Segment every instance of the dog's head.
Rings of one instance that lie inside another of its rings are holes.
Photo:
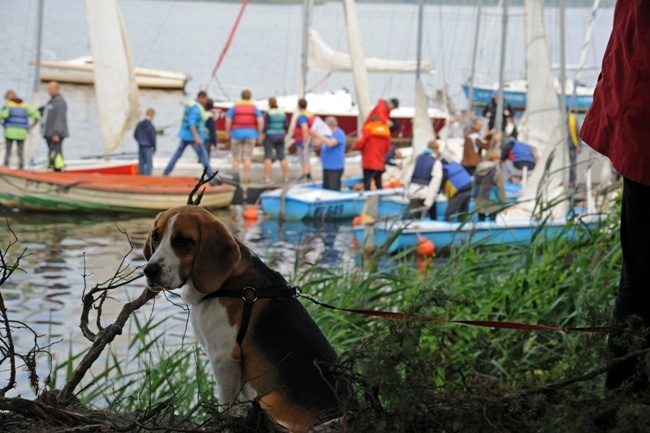
[[[148,285],[170,290],[180,288],[190,280],[195,288],[201,293],[206,294],[216,291],[231,275],[241,257],[239,244],[226,226],[206,210],[198,206],[188,205],[171,209],[161,213],[157,216],[143,248],[143,253],[148,262],[144,269]]]

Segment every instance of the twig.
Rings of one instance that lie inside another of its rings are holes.
[[[86,354],[81,362],[73,372],[70,379],[63,388],[59,396],[59,401],[64,402],[70,399],[74,390],[83,378],[96,359],[100,356],[105,347],[114,340],[116,336],[121,334],[125,324],[131,314],[157,295],[157,293],[153,292],[146,287],[139,297],[135,300],[124,305],[120,313],[114,323],[98,333],[89,352]]]
[[[205,167],[202,174],[201,178],[197,182],[197,183],[189,194],[187,202],[188,205],[199,205],[205,191],[205,187],[198,194],[195,199],[194,196],[201,187],[206,184],[210,184],[208,183],[217,176],[218,172],[214,173],[206,179],[207,173],[207,167]]]

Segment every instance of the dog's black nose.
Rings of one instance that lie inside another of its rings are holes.
[[[143,272],[149,280],[156,281],[160,275],[162,269],[159,263],[148,263],[145,267]]]

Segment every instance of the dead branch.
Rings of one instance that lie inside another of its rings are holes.
[[[13,412],[22,415],[31,419],[39,419],[63,423],[70,423],[75,418],[81,417],[81,415],[65,412],[34,400],[29,400],[19,397],[5,398],[7,397],[0,397],[0,410]]]
[[[70,379],[63,388],[58,398],[62,402],[66,402],[72,398],[74,390],[83,378],[96,359],[100,356],[105,347],[113,341],[117,335],[121,334],[124,326],[131,314],[157,295],[146,287],[139,297],[133,301],[125,304],[114,323],[110,325],[98,333],[89,351],[84,357],[79,365],[75,368]]]
[[[208,184],[218,175],[218,172],[213,173],[213,175],[206,178],[207,174],[207,167],[204,169],[200,179],[197,182],[197,183],[189,194],[187,202],[188,205],[199,205],[205,191],[205,188],[202,189],[194,199],[194,196],[197,192],[203,185]]]

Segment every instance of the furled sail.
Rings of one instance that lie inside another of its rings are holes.
[[[312,70],[331,71],[352,71],[350,55],[333,49],[326,44],[315,29],[309,28],[308,68]],[[366,57],[364,62],[368,72],[414,73],[417,68],[417,61],[413,60],[396,60],[373,57]],[[430,63],[422,61],[421,64],[421,72],[426,73],[431,73],[432,71]]]
[[[135,125],[141,113],[140,95],[136,82],[129,44],[121,11],[117,0],[86,0],[85,5],[88,33],[94,68],[94,85],[98,106],[104,151],[108,154],[114,151],[119,145],[125,133]]]
[[[345,13],[351,64],[354,82],[356,91],[357,103],[359,108],[358,121],[358,132],[361,128],[370,112],[371,102],[366,65],[364,60],[365,58],[359,29],[354,0],[344,0],[344,7]]]
[[[524,141],[537,149],[538,163],[520,197],[521,207],[532,212],[539,203],[543,211],[555,202],[561,202],[550,207],[549,212],[542,212],[543,215],[550,215],[553,219],[566,217],[567,209],[566,201],[562,201],[563,193],[563,156],[566,145],[563,140],[563,123],[553,82],[553,77],[543,18],[543,0],[525,0],[526,20],[526,50],[528,89],[527,87],[526,124]]]

